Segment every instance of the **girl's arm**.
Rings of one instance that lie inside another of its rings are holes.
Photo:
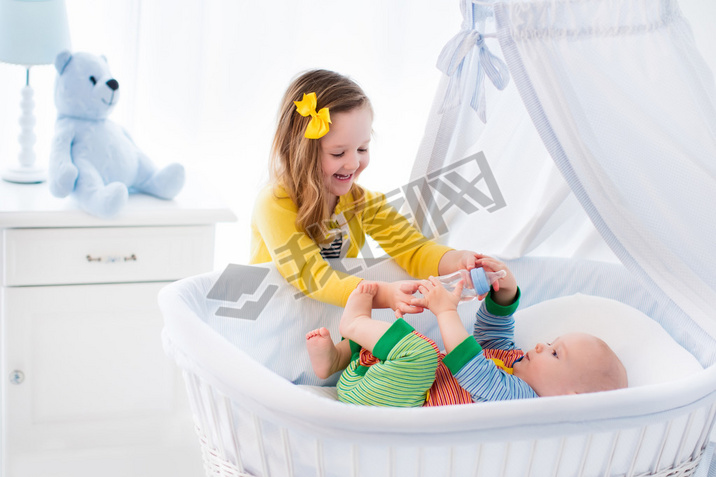
[[[347,301],[348,297],[362,279],[336,270],[321,256],[319,246],[307,235],[296,228],[297,207],[287,196],[275,195],[273,187],[267,187],[257,198],[253,216],[254,249],[252,253],[251,263],[258,263],[272,261],[281,275],[291,284],[307,295],[320,301],[343,307]]]
[[[350,294],[363,279],[334,269],[321,255],[320,249],[308,235],[298,230],[296,226],[297,207],[287,196],[277,195],[272,187],[268,187],[258,196],[253,214],[254,244],[258,244],[257,250],[252,250],[251,263],[273,262],[282,276],[305,294],[320,301],[343,307],[346,303]],[[396,310],[397,315],[401,316],[405,313],[418,313],[424,309],[408,304],[417,289],[417,282],[413,281],[381,282],[378,293],[374,300],[374,308],[390,308]],[[387,215],[382,218],[388,220],[391,215]],[[278,194],[283,194],[282,190],[278,188]]]
[[[439,263],[444,255],[453,248],[441,245],[427,238],[388,202],[384,194],[366,191],[366,200],[365,205],[360,213],[362,231],[372,237],[381,247],[402,268],[412,277],[425,279],[430,276],[440,276]]]

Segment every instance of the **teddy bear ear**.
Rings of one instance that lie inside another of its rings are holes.
[[[58,72],[58,74],[62,75],[66,67],[70,61],[72,57],[70,51],[65,50],[57,54],[55,61],[55,67]]]

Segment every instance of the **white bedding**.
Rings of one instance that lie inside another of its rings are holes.
[[[690,375],[703,369],[694,356],[678,344],[655,322],[642,312],[618,301],[605,298],[580,294],[557,298],[534,305],[516,313],[516,330],[515,337],[516,345],[525,349],[530,348],[538,341],[550,341],[561,334],[576,331],[586,332],[597,336],[609,344],[622,361],[627,371],[630,387],[671,381]]]

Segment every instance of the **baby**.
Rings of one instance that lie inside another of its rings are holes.
[[[337,386],[338,399],[343,402],[365,405],[408,407],[442,405],[605,391],[627,387],[626,371],[614,352],[599,338],[583,333],[567,333],[546,344],[539,343],[527,353],[515,348],[513,340],[514,324],[513,314],[518,307],[520,292],[513,275],[504,264],[490,258],[483,258],[478,265],[492,271],[505,270],[508,274],[495,283],[476,314],[473,337],[466,331],[457,313],[462,285],[449,293],[434,277],[420,282],[419,290],[423,296],[413,299],[413,305],[430,309],[437,318],[446,353],[442,355],[433,341],[417,332],[403,318],[391,323],[371,319],[372,303],[380,285],[364,281],[351,294],[340,321],[339,332],[346,339],[334,345],[327,328],[316,329],[306,335],[308,351],[315,374],[322,379],[343,370]]]

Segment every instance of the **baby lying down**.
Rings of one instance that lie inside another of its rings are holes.
[[[417,332],[402,318],[390,323],[371,319],[372,301],[378,290],[378,283],[363,281],[350,296],[340,321],[339,330],[344,340],[334,345],[327,328],[316,329],[306,335],[308,352],[314,371],[319,378],[326,378],[339,371],[343,371],[337,385],[338,399],[343,402],[365,405],[406,407],[431,406],[595,392],[627,387],[626,371],[619,359],[603,340],[583,332],[565,334],[546,344],[540,343],[525,353],[513,345],[514,321],[512,316],[518,306],[520,292],[514,277],[504,264],[493,259],[485,258],[477,265],[493,271],[505,270],[507,275],[495,283],[476,314],[473,337],[466,332],[457,312],[462,285],[450,293],[434,278],[422,281],[419,290],[423,296],[413,299],[413,305],[429,309],[437,318],[446,353],[442,355],[433,341]]]

